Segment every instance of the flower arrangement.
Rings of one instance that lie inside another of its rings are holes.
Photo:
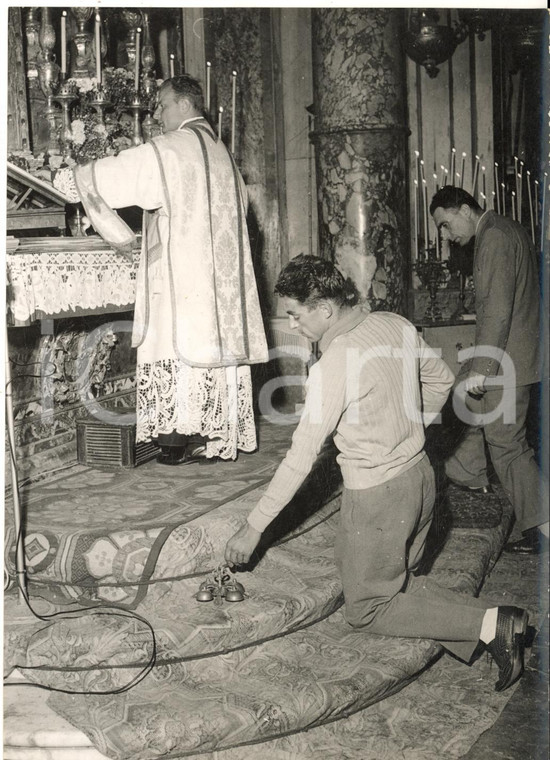
[[[74,79],[78,100],[72,111],[71,132],[72,151],[76,164],[83,164],[95,159],[117,154],[122,150],[131,146],[133,133],[131,117],[127,111],[135,95],[134,88],[134,79],[131,71],[121,68],[106,67],[103,72],[101,96],[109,103],[103,121],[92,103],[98,98],[97,80],[93,78]]]

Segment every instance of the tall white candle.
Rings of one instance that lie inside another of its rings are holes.
[[[480,197],[482,201],[481,205],[483,210],[485,211],[486,209],[486,197],[484,193],[482,191],[480,194]]]
[[[442,165],[440,165],[441,170],[441,174],[440,187],[443,187],[446,183],[446,170],[444,166]]]
[[[95,17],[95,43],[96,65],[96,76],[98,88],[101,86],[102,79],[101,64],[101,20],[98,12]]]
[[[450,170],[450,174],[451,182],[453,182],[454,184],[455,174],[455,165],[456,149],[452,147],[451,153]]]
[[[170,54],[170,64],[169,62],[170,68],[170,78],[174,78],[175,74],[174,65],[174,57],[175,59],[174,53]]]
[[[464,184],[465,167],[465,163],[466,153],[462,152],[461,173],[461,182],[460,187],[463,188]]]
[[[416,181],[420,189],[420,170],[419,159],[420,155],[418,150],[414,150],[415,156],[415,165]]]
[[[206,108],[207,114],[210,110],[211,84],[211,62],[207,61],[206,64]]]
[[[222,120],[223,110],[224,110],[222,106],[219,107],[218,118],[218,136],[220,140],[222,136]]]
[[[487,197],[486,184],[486,171],[485,166],[481,166],[482,172],[482,191],[485,198]]]
[[[511,195],[512,216],[512,217],[515,222],[516,219],[516,192],[512,190]]]
[[[437,175],[434,171],[433,175],[434,183],[435,193],[437,193],[439,189],[439,185],[437,179]]]
[[[436,253],[436,255],[437,259],[441,259],[441,253],[439,235],[439,231],[434,221],[435,229]]]
[[[520,160],[519,181],[518,208],[518,221],[522,222],[523,193],[523,172],[524,162]]]
[[[538,228],[539,220],[539,203],[538,194],[539,182],[535,178],[534,183],[534,198],[535,220],[535,224]]]
[[[135,89],[137,93],[139,90],[139,83],[140,61],[140,47],[141,29],[139,26],[136,31],[135,44]]]
[[[476,154],[475,159],[474,171],[472,185],[472,190],[471,194],[475,197],[476,187],[479,167],[480,157]]]
[[[499,166],[496,161],[494,164],[494,171],[495,193],[496,197],[497,209],[498,214],[500,214],[501,210],[499,190],[500,185],[499,181],[498,166]]]
[[[415,178],[414,183],[414,238],[415,258],[418,262],[419,256],[419,243],[418,239],[419,231],[419,200],[418,196],[419,190],[418,182]]]
[[[236,86],[237,72],[232,70],[232,103],[231,126],[231,151],[234,156],[235,153],[235,143],[236,121]]]
[[[66,26],[67,12],[63,10],[61,17],[61,75],[63,79],[67,71],[66,50]]]
[[[517,209],[517,218],[521,223],[521,201],[522,175],[518,172],[516,179],[516,187]]]
[[[532,199],[531,182],[530,175],[530,171],[527,170],[526,175],[527,173],[527,182],[528,198],[530,215],[531,231],[533,243],[535,243],[535,230],[534,213]]]
[[[547,179],[548,175],[545,171],[542,189],[541,214],[541,225],[542,229],[541,240],[541,246],[545,227],[545,203],[546,191]]]
[[[426,180],[423,180],[423,194],[424,206],[423,211],[424,225],[425,247],[426,252],[426,256],[428,256],[429,240],[428,214],[428,201],[427,184]]]
[[[421,160],[420,161],[421,179],[423,183],[425,181],[424,166],[424,162],[425,161]]]
[[[499,203],[498,194],[493,189],[492,194],[492,210],[496,211],[496,204]]]
[[[505,182],[501,183],[502,197],[502,214],[506,216],[506,201],[505,186]]]

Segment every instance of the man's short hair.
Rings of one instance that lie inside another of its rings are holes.
[[[466,205],[477,211],[482,211],[482,208],[472,195],[463,189],[452,185],[445,185],[436,192],[431,201],[429,211],[432,216],[437,208],[448,209],[450,208],[459,210],[462,205]]]
[[[202,87],[199,81],[188,74],[184,73],[166,80],[161,84],[161,90],[171,86],[175,99],[178,100],[185,98],[189,100],[194,109],[200,113],[204,113],[204,99]]]
[[[315,256],[300,254],[290,261],[281,272],[275,286],[275,293],[281,296],[291,298],[311,308],[319,301],[323,299],[331,300],[342,306],[353,306],[359,301],[359,293],[351,278],[345,278],[339,270],[329,261]]]

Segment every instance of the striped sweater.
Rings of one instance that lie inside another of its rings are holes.
[[[311,369],[306,385],[306,399],[300,421],[294,433],[291,446],[262,497],[248,517],[249,525],[262,532],[292,498],[311,470],[327,437],[333,433],[345,487],[349,489],[364,489],[382,484],[410,468],[424,456],[425,426],[435,420],[446,400],[455,377],[443,360],[424,342],[413,325],[401,316],[387,312],[367,313],[356,307],[347,311],[325,334],[320,342],[321,358]]]

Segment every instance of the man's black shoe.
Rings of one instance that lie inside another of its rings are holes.
[[[505,552],[518,555],[529,555],[538,554],[548,550],[548,540],[537,526],[523,532],[523,538],[516,541],[507,543],[503,548]]]
[[[491,485],[487,485],[483,486],[475,487],[463,485],[450,481],[451,485],[455,488],[462,491],[475,495],[485,495],[494,494],[494,490]]]
[[[512,685],[521,677],[524,667],[524,659],[525,637],[528,621],[528,613],[523,609],[511,606],[499,606],[498,611],[496,634],[495,639],[486,646],[487,651],[491,654],[499,669],[499,677],[495,685],[495,691],[503,691]]]
[[[186,460],[186,446],[162,446],[160,452],[157,456],[157,462],[161,464],[173,466],[184,463]]]

